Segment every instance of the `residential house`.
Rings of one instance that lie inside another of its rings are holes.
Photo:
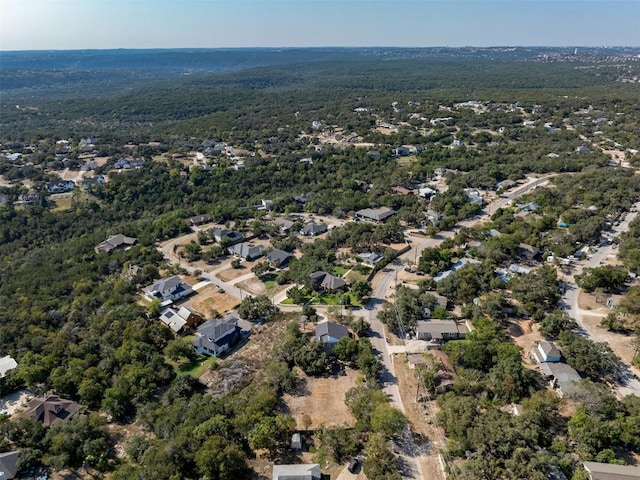
[[[307,203],[307,199],[305,195],[306,194],[300,194],[302,195],[294,196],[294,201],[299,204],[304,205]]]
[[[122,157],[116,161],[114,165],[115,169],[119,170],[126,169],[124,170],[133,169],[137,169],[141,168],[145,161],[141,159],[129,160],[123,157]]]
[[[540,364],[540,368],[544,376],[549,379],[551,387],[557,390],[560,395],[561,396],[568,391],[572,384],[580,380],[581,378],[577,371],[567,364],[559,362],[556,363],[552,362],[544,362]]]
[[[420,196],[426,199],[430,200],[438,193],[435,189],[428,187],[422,187],[418,189],[419,196]]]
[[[185,325],[191,327],[193,327],[203,321],[203,317],[184,306],[176,309],[170,307],[163,310],[160,316],[161,321],[176,333],[180,332]]]
[[[348,284],[341,278],[335,276],[323,271],[313,272],[310,276],[315,283],[316,287],[317,288],[322,291],[330,292],[334,292],[341,289],[345,288]]]
[[[22,157],[22,153],[12,153],[10,154],[5,154],[5,158],[9,161],[11,162],[15,162],[21,159]]]
[[[508,179],[500,182],[496,184],[495,189],[496,191],[500,190],[504,191],[509,189],[512,188],[518,184],[514,181]]]
[[[379,160],[381,157],[381,153],[375,150],[371,150],[367,152],[367,156],[375,160]]]
[[[187,219],[187,223],[191,226],[196,226],[204,224],[209,223],[213,220],[210,214],[201,214],[203,215],[199,215],[191,217]]]
[[[243,242],[231,246],[228,250],[229,254],[251,261],[263,255],[263,247],[259,245],[258,246],[254,246],[247,242]]]
[[[428,210],[424,212],[425,219],[426,217],[427,222],[436,227],[438,226],[443,217],[441,214],[433,210]]]
[[[273,205],[273,201],[268,199],[262,199],[260,204],[254,207],[258,210],[264,210],[269,211],[272,209]]]
[[[517,248],[517,254],[522,257],[529,261],[532,261],[539,255],[540,251],[537,247],[522,243],[520,243]]]
[[[42,397],[35,397],[28,402],[25,410],[24,415],[41,423],[45,427],[58,422],[67,421],[78,416],[81,406],[73,401],[64,399],[56,395],[49,395]]]
[[[355,220],[361,220],[370,222],[375,223],[381,223],[385,222],[388,218],[396,214],[396,211],[386,208],[379,208],[375,209],[368,208],[357,211],[355,215]]]
[[[15,478],[18,470],[17,465],[18,460],[20,452],[18,451],[10,451],[8,452],[0,453],[0,480],[9,480]]]
[[[282,250],[274,249],[266,255],[266,257],[272,268],[285,268],[288,264],[291,258],[293,258],[293,254]]]
[[[399,186],[397,186],[392,188],[393,193],[400,195],[413,195],[415,194],[414,190],[405,187]]]
[[[364,252],[366,253],[362,253],[358,254],[358,257],[365,263],[373,266],[383,259],[383,256],[377,253],[373,252]]]
[[[576,147],[575,151],[578,153],[582,154],[586,154],[591,153],[591,151],[587,146],[583,145]]]
[[[327,321],[317,324],[315,330],[315,339],[319,342],[323,343],[327,347],[331,348],[343,338],[349,337],[349,332],[347,328],[342,325]]]
[[[241,330],[238,324],[238,319],[233,316],[229,315],[222,319],[213,319],[209,320],[198,327],[196,334],[196,338],[192,341],[197,353],[204,355],[214,356],[218,357],[228,351],[237,344],[241,337]]]
[[[525,267],[517,264],[512,264],[507,268],[510,273],[522,275],[527,275],[531,273],[531,269]]]
[[[519,204],[515,205],[521,210],[527,212],[533,212],[539,209],[541,207],[535,202],[528,202],[530,203],[523,204]]]
[[[468,331],[466,324],[458,322],[454,320],[431,320],[427,321],[418,321],[416,324],[416,339],[430,341],[439,343],[454,339],[460,339],[465,338]]]
[[[95,252],[98,253],[104,252],[107,253],[119,248],[129,248],[137,242],[137,238],[133,237],[128,237],[122,234],[118,234],[111,237],[94,247]]]
[[[561,352],[560,351],[553,342],[544,341],[540,341],[530,352],[530,356],[533,361],[540,364],[545,362],[554,363],[560,362],[562,358]]]
[[[105,177],[101,175],[96,175],[98,176],[94,176],[86,178],[82,180],[81,185],[82,190],[88,190],[92,188],[101,185],[105,185],[106,181]]]
[[[300,233],[305,236],[317,236],[322,234],[328,231],[328,224],[311,222],[304,226]]]
[[[589,480],[627,480],[640,479],[640,468],[627,465],[620,465],[605,463],[584,461],[583,464],[584,469],[589,473]]]
[[[295,222],[292,220],[283,217],[279,217],[275,219],[274,218],[273,223],[280,229],[281,233],[288,234]]]
[[[230,230],[220,229],[216,229],[214,232],[214,238],[217,242],[221,242],[225,238],[230,240],[232,245],[240,242],[244,239],[243,235],[239,232]]]
[[[8,355],[0,358],[0,378],[4,378],[7,372],[17,367],[17,363],[15,359]]]
[[[155,299],[161,300],[163,304],[169,304],[175,301],[190,295],[194,293],[194,292],[190,285],[184,283],[176,274],[174,276],[156,281],[156,282],[149,286],[142,289],[147,300],[151,301]]]
[[[60,193],[71,191],[75,189],[75,182],[70,180],[60,180],[56,181],[47,183],[47,192],[51,194]]]
[[[322,477],[319,464],[293,464],[289,465],[273,465],[272,480],[321,480]]]
[[[464,190],[467,196],[468,201],[473,204],[477,204],[478,205],[483,206],[485,202],[484,201],[481,194],[478,190],[470,188],[465,188]]]

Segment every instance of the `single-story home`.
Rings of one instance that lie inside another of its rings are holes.
[[[524,243],[520,243],[517,248],[517,254],[522,257],[526,258],[528,260],[533,260],[538,254],[539,256],[540,251],[537,247],[529,245]]]
[[[133,245],[137,242],[137,238],[133,237],[128,237],[122,234],[118,234],[109,238],[103,242],[94,247],[96,253],[104,252],[108,253],[115,249],[122,248],[127,248]]]
[[[373,252],[366,252],[358,254],[358,257],[365,263],[370,265],[374,265],[384,258],[383,257],[383,256],[377,253]]]
[[[226,238],[230,240],[232,244],[238,243],[245,239],[240,232],[230,230],[220,229],[216,229],[214,232],[214,238],[217,242],[221,242],[222,240]]]
[[[45,427],[58,422],[67,421],[78,416],[81,406],[75,402],[60,397],[56,395],[47,395],[43,397],[35,397],[28,402],[25,410],[24,415],[41,423]]]
[[[289,219],[282,217],[278,217],[273,220],[274,225],[275,225],[279,228],[282,233],[288,233],[293,226],[295,222]]]
[[[468,331],[466,324],[452,320],[430,320],[428,321],[418,321],[416,324],[416,338],[419,340],[442,342],[449,340],[465,338]]]
[[[357,211],[355,215],[355,220],[361,220],[376,223],[381,223],[385,221],[390,217],[397,213],[396,211],[391,209],[385,208],[379,208],[375,209],[368,208]]]
[[[285,268],[288,264],[291,258],[293,258],[293,254],[282,250],[274,249],[266,255],[267,260],[273,268]]]
[[[569,389],[572,384],[580,380],[581,378],[577,371],[570,366],[564,363],[542,362],[540,366],[543,375],[549,379],[552,388],[556,389],[561,396]]]
[[[583,464],[584,469],[589,473],[590,480],[627,480],[640,479],[640,468],[626,465],[620,465],[605,463],[584,461]]]
[[[323,271],[313,272],[310,276],[315,283],[317,288],[324,291],[329,292],[333,292],[341,289],[346,287],[347,285],[346,281],[339,277],[335,276]]]
[[[143,292],[146,299],[150,301],[157,299],[167,304],[193,294],[194,292],[190,285],[184,283],[176,274],[174,276],[156,281],[151,285],[142,289]]]
[[[201,214],[203,215],[199,215],[191,217],[187,219],[187,223],[191,226],[195,226],[204,224],[212,222],[212,218],[210,214]]]
[[[263,255],[263,247],[259,245],[255,247],[247,242],[233,244],[228,250],[229,254],[230,254],[249,260],[253,260]]]
[[[213,319],[209,320],[198,327],[196,334],[196,338],[192,341],[197,353],[204,355],[215,356],[219,356],[233,347],[240,339],[241,328],[238,325],[238,319],[232,315],[228,315],[222,319]]]
[[[310,222],[302,228],[300,233],[305,236],[317,236],[322,234],[328,231],[328,225],[323,223]]]
[[[273,465],[272,480],[321,480],[320,464],[292,464],[290,465]]]
[[[163,310],[160,316],[161,321],[175,332],[178,333],[185,325],[192,327],[200,323],[204,318],[187,307],[182,306],[178,310],[170,307]]]
[[[315,326],[315,336],[316,340],[326,345],[331,346],[335,345],[342,338],[349,337],[349,331],[345,326],[331,322],[325,321]]]

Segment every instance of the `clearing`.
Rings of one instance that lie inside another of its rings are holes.
[[[299,429],[316,429],[321,425],[329,426],[354,425],[355,421],[344,401],[345,394],[348,390],[356,385],[356,380],[361,374],[357,371],[349,368],[345,368],[344,374],[328,377],[315,378],[308,376],[296,368],[298,378],[304,380],[303,394],[284,394],[283,399],[287,406],[291,415],[295,418]],[[311,420],[311,425],[304,425],[303,418],[306,414]]]

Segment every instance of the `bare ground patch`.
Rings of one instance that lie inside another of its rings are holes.
[[[256,295],[265,294],[267,290],[263,282],[257,278],[254,277],[243,281],[236,284],[237,287],[252,294]]]
[[[302,371],[297,371],[298,376],[305,382],[305,393],[301,395],[295,395],[287,394],[283,395],[283,399],[288,408],[290,413],[296,420],[298,428],[306,428],[302,418],[307,414],[312,421],[308,428],[313,430],[322,425],[329,426],[354,425],[355,421],[344,401],[346,392],[356,385],[356,379],[361,374],[357,371],[347,368],[343,375],[318,378],[306,376]]]
[[[405,410],[405,414],[410,423],[413,432],[416,445],[421,453],[420,460],[422,470],[425,478],[437,480],[444,479],[438,456],[438,450],[445,447],[443,443],[444,431],[435,425],[436,400],[418,402],[416,396],[418,385],[417,379],[413,370],[409,368],[409,364],[403,355],[396,357],[394,364],[400,393]]]
[[[239,302],[236,298],[225,293],[221,293],[220,289],[214,285],[209,285],[200,290],[197,294],[181,304],[205,315],[205,317],[210,316],[213,310],[217,311],[218,313],[223,314],[234,309]]]
[[[606,305],[604,298],[581,291],[578,298],[578,303],[579,307],[582,311],[582,320],[586,328],[591,334],[594,340],[598,342],[604,342],[608,344],[616,355],[620,357],[625,364],[629,365],[633,359],[635,354],[635,340],[633,335],[626,335],[609,331],[601,325],[602,320],[611,311]]]

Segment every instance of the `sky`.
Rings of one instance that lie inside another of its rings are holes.
[[[441,46],[640,46],[640,0],[280,0],[0,0],[0,51],[132,48],[216,48],[241,47],[376,46],[420,47]]]

